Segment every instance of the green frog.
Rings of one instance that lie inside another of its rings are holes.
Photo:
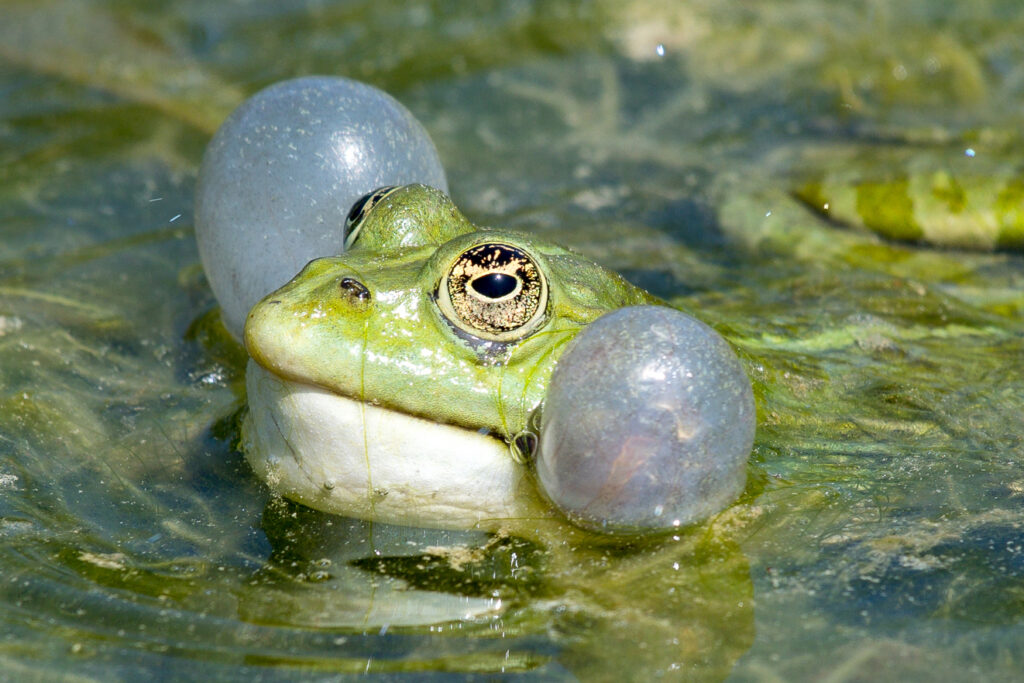
[[[811,209],[832,221],[875,233],[886,239],[940,247],[984,251],[995,250],[1024,251],[1024,176],[1016,156],[1006,151],[988,147],[976,149],[965,143],[958,146],[924,147],[873,145],[848,146],[836,145],[811,150],[802,155],[799,165],[806,169],[794,185],[793,195]]]
[[[244,341],[251,358],[247,372],[249,412],[243,428],[243,447],[253,468],[279,494],[319,510],[389,523],[446,528],[500,529],[511,519],[535,519],[558,516],[539,494],[522,462],[536,443],[535,423],[554,365],[567,344],[586,324],[614,308],[661,302],[614,273],[570,251],[519,232],[479,228],[466,219],[443,193],[422,184],[380,189],[354,205],[347,222],[345,254],[311,261],[293,280],[258,303],[247,316]]]

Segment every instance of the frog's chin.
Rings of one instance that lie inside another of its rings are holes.
[[[547,516],[536,486],[523,467],[514,462],[504,441],[471,430],[438,423],[350,399],[310,385],[282,379],[250,360],[247,370],[248,413],[243,424],[243,447],[248,461],[275,493],[324,512],[394,524],[451,529],[496,529],[516,521]]]

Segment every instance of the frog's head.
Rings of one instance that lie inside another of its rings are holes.
[[[477,228],[466,219],[443,193],[420,184],[377,191],[355,205],[347,226],[347,253],[310,262],[292,281],[257,304],[248,315],[244,341],[253,360],[249,372],[250,417],[246,432],[248,454],[257,470],[286,495],[320,508],[352,515],[435,526],[465,526],[460,510],[476,521],[493,515],[522,514],[522,491],[500,492],[508,501],[495,507],[473,492],[450,496],[441,489],[522,487],[509,445],[528,432],[530,420],[544,399],[551,372],[566,343],[588,323],[613,308],[656,301],[615,274],[567,250],[519,232]],[[438,511],[408,509],[429,499]],[[299,487],[292,481],[296,476],[310,480]]]

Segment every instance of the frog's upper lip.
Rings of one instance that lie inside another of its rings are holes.
[[[318,387],[336,394],[345,396],[345,392],[338,391],[337,387],[324,385],[309,377],[309,373],[300,372],[287,361],[295,355],[292,350],[301,346],[301,340],[293,338],[295,333],[289,334],[290,327],[275,323],[280,312],[281,300],[276,298],[272,294],[255,305],[248,314],[244,328],[243,339],[244,345],[250,357],[264,369],[283,379]],[[347,398],[358,398],[353,395]]]
[[[309,342],[300,329],[294,326],[281,324],[280,316],[287,316],[287,306],[270,295],[251,309],[244,330],[244,344],[251,359],[263,369],[283,380],[316,388],[348,399],[380,406],[395,412],[435,421],[434,417],[406,410],[378,397],[368,396],[363,391],[347,390],[336,382],[321,381],[305,367],[303,360],[311,356],[305,351]],[[466,425],[457,425],[463,428],[474,429]]]
[[[499,434],[486,427],[475,427],[470,425],[458,424],[436,419],[432,416],[405,410],[388,402],[361,395],[357,392],[346,392],[326,383],[318,382],[307,375],[289,371],[287,367],[258,352],[249,351],[252,361],[265,371],[276,377],[281,381],[294,385],[301,385],[317,389],[343,398],[373,405],[380,409],[440,424],[446,424],[451,427],[478,433],[484,436],[501,441],[505,441]]]
[[[266,334],[264,327],[250,324],[253,314],[251,313],[245,326],[244,341],[246,349],[251,359],[263,369],[284,380],[316,387],[338,395],[359,400],[359,396],[354,396],[342,391],[336,387],[317,382],[304,373],[294,371],[286,361],[288,354],[279,352],[279,338],[267,338],[273,336]]]
[[[263,351],[269,344],[273,344],[273,339],[268,333],[268,326],[264,319],[264,307],[280,305],[280,300],[267,298],[257,303],[248,313],[243,330],[243,343],[249,356],[267,370],[280,374],[280,370]]]

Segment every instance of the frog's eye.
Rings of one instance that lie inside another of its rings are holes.
[[[545,319],[548,291],[546,279],[533,258],[523,250],[507,244],[497,243],[486,243],[467,249],[458,256],[438,285],[437,300],[444,315],[458,328],[476,337],[492,341],[510,341],[520,339],[531,333]]]
[[[345,225],[345,237],[344,247],[347,252],[356,241],[361,230],[364,219],[381,200],[399,188],[395,186],[384,186],[359,198],[353,205],[347,217]]]

